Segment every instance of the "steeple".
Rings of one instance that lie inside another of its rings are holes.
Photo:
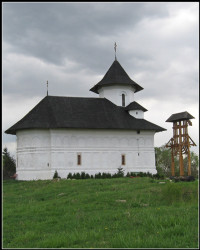
[[[95,93],[99,94],[99,89],[103,87],[110,86],[116,86],[118,85],[129,86],[133,87],[135,93],[143,89],[142,87],[131,79],[120,64],[117,60],[115,60],[105,75],[102,80],[92,87],[90,90],[91,91]]]

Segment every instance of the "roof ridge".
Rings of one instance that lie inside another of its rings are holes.
[[[73,96],[51,96],[49,95],[43,98],[43,99],[47,97],[47,98],[50,97],[63,98],[77,98],[75,99],[80,98],[81,98],[84,99],[82,98],[89,99],[105,99],[102,97],[85,97],[77,96],[79,97]]]

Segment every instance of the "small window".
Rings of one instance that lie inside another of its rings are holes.
[[[77,154],[77,165],[81,165],[81,154]]]
[[[125,107],[125,94],[122,94],[122,106]]]
[[[122,165],[125,165],[126,164],[125,159],[125,155],[123,154],[121,158],[122,162]]]

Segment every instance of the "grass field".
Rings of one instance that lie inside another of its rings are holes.
[[[171,183],[167,180],[163,181],[156,181],[146,177],[140,178],[91,179],[85,180],[60,180],[58,183],[52,180],[44,181],[3,181],[3,247],[6,248],[198,248],[198,181]]]

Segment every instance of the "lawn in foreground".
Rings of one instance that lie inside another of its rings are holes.
[[[3,181],[3,247],[6,248],[198,248],[198,181],[192,182],[188,182],[170,183],[169,180],[161,181],[155,181],[146,177],[140,178],[93,179],[83,180],[60,180],[58,183],[52,180],[44,181]]]

